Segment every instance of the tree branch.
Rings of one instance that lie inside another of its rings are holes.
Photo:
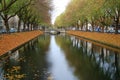
[[[1,12],[0,15],[1,16],[3,20],[5,20],[4,15],[3,16]]]
[[[6,4],[5,0],[4,1],[5,5],[4,6],[0,11],[1,12],[5,11],[6,10],[11,6],[17,1],[19,0],[11,0],[9,4],[6,6]],[[1,5],[4,5],[2,3],[1,1]]]
[[[29,3],[23,6],[17,11],[12,15],[7,18],[10,19],[10,18],[15,16],[16,15],[23,9],[29,5],[31,4],[31,0]]]

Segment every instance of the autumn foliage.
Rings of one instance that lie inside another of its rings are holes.
[[[32,31],[30,32],[26,32],[18,33],[8,34],[0,35],[0,55],[2,55],[10,50],[11,50],[25,43],[26,42],[27,42],[32,39],[40,35],[41,34],[43,33],[40,31]]]
[[[116,34],[118,35],[114,34],[109,34],[111,33],[107,34],[109,33],[105,33],[91,32],[93,33],[89,32],[75,31],[67,31],[67,33],[72,34],[74,35],[83,37],[89,39],[100,42],[101,43],[107,44],[114,47],[120,48],[120,34]]]

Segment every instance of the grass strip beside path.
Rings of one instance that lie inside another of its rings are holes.
[[[24,32],[18,33],[6,34],[0,35],[0,56],[15,48],[29,41],[42,34],[43,32],[38,30],[36,31]]]
[[[120,49],[120,34],[117,34],[105,33],[92,32],[88,32],[76,31],[67,31],[68,34],[70,34],[82,37],[83,38],[84,38],[97,42],[108,45],[109,46]]]

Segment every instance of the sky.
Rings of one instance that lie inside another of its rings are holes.
[[[52,12],[52,18],[51,16],[52,21],[51,19],[53,25],[57,16],[58,16],[63,12],[64,12],[66,7],[70,1],[71,0],[53,0],[52,3],[52,4],[54,8]]]

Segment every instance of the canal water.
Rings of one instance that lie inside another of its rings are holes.
[[[85,40],[75,36],[62,34],[60,35],[50,35],[46,34],[41,36],[33,42],[30,43],[25,45],[19,49],[12,53],[6,54],[8,55],[2,56],[0,58],[0,80],[120,80],[120,51],[116,49],[110,47],[106,47],[106,45],[104,45],[97,43]]]

